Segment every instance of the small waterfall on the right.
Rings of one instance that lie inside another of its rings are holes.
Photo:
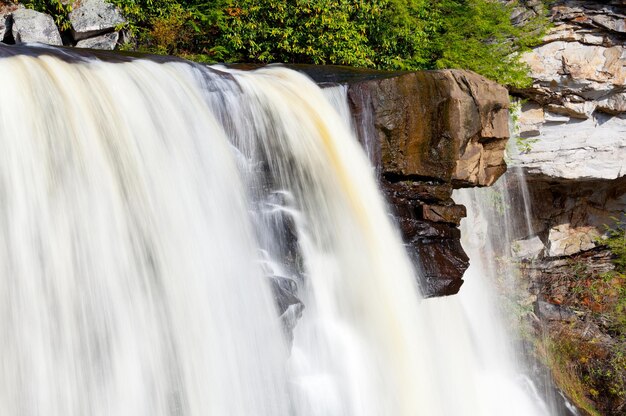
[[[467,208],[467,217],[461,222],[462,244],[470,259],[470,266],[464,277],[465,282],[458,296],[457,301],[467,320],[472,344],[475,349],[487,389],[496,395],[502,392],[508,392],[509,397],[502,395],[498,401],[503,409],[507,403],[524,403],[510,396],[511,392],[518,392],[534,403],[521,413],[533,415],[575,416],[579,413],[554,387],[547,369],[532,369],[528,358],[523,352],[523,344],[531,344],[531,327],[534,299],[529,293],[528,282],[521,279],[517,262],[520,257],[520,248],[514,246],[514,241],[523,238],[532,240],[531,213],[524,173],[519,167],[510,167],[508,172],[492,187],[456,190],[453,199]],[[516,388],[504,387],[510,382],[516,383]]]

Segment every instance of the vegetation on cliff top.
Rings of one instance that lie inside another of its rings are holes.
[[[132,40],[129,48],[160,54],[171,54],[206,62],[233,62],[334,64],[393,70],[408,70],[450,68],[470,69],[504,84],[520,87],[528,84],[527,68],[519,59],[519,52],[538,42],[547,19],[541,17],[533,18],[523,27],[515,27],[510,20],[511,11],[518,1],[504,2],[489,0],[272,0],[107,0],[117,5],[129,21],[127,29]],[[26,0],[25,5],[54,15],[61,27],[65,28],[72,2],[65,6],[61,0]]]

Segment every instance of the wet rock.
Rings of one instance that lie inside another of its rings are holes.
[[[355,113],[359,114],[368,108],[373,110],[372,122],[380,145],[380,160],[383,174],[400,178],[414,177],[435,178],[443,182],[453,182],[469,186],[487,186],[494,182],[506,169],[503,159],[504,144],[508,136],[508,103],[506,89],[469,71],[440,71],[411,73],[386,79],[355,83],[350,86],[349,92]]]
[[[451,183],[444,183],[417,181],[405,180],[394,182],[384,181],[385,188],[389,193],[393,193],[396,197],[408,200],[413,200],[422,201],[426,203],[434,203],[449,200],[452,193],[453,187]]]
[[[94,49],[109,50],[113,50],[117,44],[119,37],[119,33],[117,32],[110,33],[82,40],[77,42],[76,47],[79,48]]]
[[[61,37],[52,17],[46,14],[29,9],[18,9],[12,13],[12,18],[11,33],[13,38],[16,43],[31,42],[38,42],[53,45],[62,45]]]
[[[116,6],[103,0],[81,0],[69,15],[69,19],[72,26],[72,33],[75,40],[78,41],[103,34],[109,32],[113,32],[117,26],[124,24],[126,21]]]
[[[281,315],[292,305],[300,304],[302,303],[295,295],[297,288],[296,283],[291,279],[284,277],[272,276],[274,277],[270,277],[272,291],[274,296],[274,299],[280,315]]]
[[[465,215],[465,208],[454,203],[451,198],[453,187],[490,186],[505,172],[504,151],[509,134],[508,123],[508,94],[505,88],[472,72],[455,70],[412,72],[392,72],[329,66],[296,65],[291,68],[304,72],[321,85],[347,84],[348,98],[354,123],[360,140],[377,169],[383,190],[401,229],[402,235],[415,263],[423,272],[420,284],[426,296],[442,296],[456,293],[461,286],[463,273],[468,266],[468,260],[461,246],[458,224]]]
[[[452,205],[448,206],[442,205],[427,205],[425,204],[421,206],[422,210],[422,217],[428,221],[450,223],[459,225],[462,218],[466,217],[466,208],[461,205]]]
[[[283,330],[289,342],[293,342],[293,331],[304,310],[304,304],[296,297],[297,289],[297,285],[294,280],[286,277],[272,276],[270,280],[271,287],[276,305],[279,313]]]
[[[469,259],[462,248],[460,241],[456,239],[426,238],[416,238],[411,243],[417,262],[418,270],[421,272],[423,280],[420,286],[424,297],[443,296],[452,295],[458,293],[463,283],[462,277],[464,272],[469,266]]]
[[[544,301],[537,301],[535,304],[535,313],[540,319],[548,321],[556,321],[575,322],[577,319],[577,315],[567,307],[549,303]]]

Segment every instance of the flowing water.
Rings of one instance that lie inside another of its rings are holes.
[[[421,301],[414,271],[376,185],[374,174],[344,115],[345,88],[337,87],[324,93],[303,75],[278,67],[248,72],[169,61],[118,57],[109,61],[45,47],[3,47],[0,51],[4,103],[0,115],[0,415],[257,416],[448,416],[543,415],[540,400],[528,392],[503,347],[502,334],[483,310],[479,329],[461,298]],[[477,339],[476,332],[489,331],[488,339]],[[276,306],[276,291],[287,301]]]

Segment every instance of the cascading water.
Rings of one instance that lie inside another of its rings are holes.
[[[495,372],[487,362],[492,349],[484,350],[472,337],[471,321],[455,298],[420,302],[415,274],[376,187],[373,172],[346,123],[319,88],[304,76],[280,67],[247,72],[189,64],[117,57],[110,62],[66,51],[33,46],[0,48],[0,66],[7,105],[0,107],[0,268],[0,415],[232,416],[380,416],[541,415],[541,408],[510,379],[512,371]],[[335,106],[341,107],[342,88],[335,89]]]
[[[520,281],[517,260],[511,251],[515,239],[532,235],[530,208],[528,202],[528,192],[522,170],[514,166],[490,188],[456,190],[453,196],[456,202],[465,205],[467,209],[467,218],[462,221],[463,246],[472,261],[464,277],[466,282],[457,298],[467,322],[476,360],[482,370],[488,374],[486,390],[498,393],[505,407],[507,402],[530,405],[525,414],[563,416],[576,416],[579,412],[555,389],[547,371],[543,374],[530,371],[519,350],[521,346],[516,339],[521,317],[532,307],[532,297],[524,300],[523,296],[528,294],[527,288],[519,287],[525,283]]]

